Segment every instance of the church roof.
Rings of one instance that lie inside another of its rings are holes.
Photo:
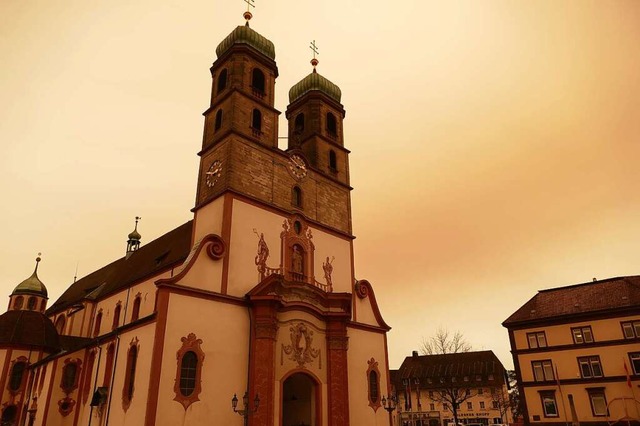
[[[27,310],[12,310],[0,315],[0,345],[5,345],[35,347],[42,348],[51,352],[57,351],[60,346],[60,339],[54,325],[50,319],[40,312]]]
[[[170,266],[182,263],[190,251],[193,220],[189,221],[175,229],[152,241],[131,253],[129,257],[123,257],[95,271],[73,283],[47,311],[49,315],[62,310],[77,303],[86,298],[97,299],[119,290],[162,271]]]
[[[272,42],[249,27],[248,23],[243,26],[239,26],[230,33],[216,48],[216,54],[218,58],[220,57],[235,44],[245,44],[251,46],[266,56],[273,60],[275,59],[275,48]]]
[[[622,309],[636,308],[640,307],[640,276],[628,276],[608,279],[563,287],[541,290],[507,319],[502,323],[506,327],[520,323],[543,320],[560,319],[577,315],[592,314]]]
[[[289,102],[292,103],[307,93],[312,91],[317,90],[322,92],[339,103],[341,100],[341,90],[338,86],[319,74],[315,70],[293,86],[289,92]]]

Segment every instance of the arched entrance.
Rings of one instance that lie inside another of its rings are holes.
[[[319,426],[319,409],[318,404],[319,390],[316,381],[308,375],[304,373],[295,373],[290,376],[284,381],[282,389],[282,426]]]

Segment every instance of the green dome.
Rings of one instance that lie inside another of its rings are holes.
[[[246,44],[254,48],[266,56],[275,61],[275,48],[273,43],[252,29],[247,25],[243,26],[239,26],[235,29],[220,43],[216,49],[217,58],[221,56],[235,44]]]
[[[129,234],[128,237],[129,240],[139,240],[141,239],[141,235],[137,230],[137,228]]]
[[[32,294],[36,294],[45,297],[49,296],[47,290],[45,286],[39,279],[37,275],[37,266],[36,269],[31,276],[22,282],[13,290],[12,295],[25,293]]]
[[[308,92],[318,90],[322,92],[339,103],[341,100],[341,91],[339,87],[324,77],[319,74],[314,71],[292,87],[289,92],[289,102],[292,103]]]

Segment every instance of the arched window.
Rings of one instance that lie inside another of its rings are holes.
[[[83,384],[83,388],[82,393],[84,402],[86,403],[88,399],[89,394],[91,393],[92,379],[93,370],[95,362],[96,355],[96,351],[90,351],[85,368],[85,378]]]
[[[216,112],[215,120],[214,131],[218,131],[221,128],[222,124],[223,115],[223,111],[224,110],[220,109]]]
[[[337,160],[335,151],[331,150],[330,149],[329,156],[329,167],[331,171],[337,171]]]
[[[368,363],[368,367],[366,375],[368,384],[367,388],[368,394],[369,406],[375,411],[381,406],[380,399],[380,373],[378,367],[378,362],[373,358],[366,362]]]
[[[302,191],[298,186],[294,186],[292,190],[292,204],[296,207],[297,207],[301,208],[303,200],[302,199]]]
[[[262,120],[262,116],[261,112],[257,109],[254,109],[252,113],[252,127],[254,131],[254,135],[257,131],[259,135],[260,132],[261,133]]]
[[[132,341],[132,342],[128,352],[127,359],[125,374],[125,378],[123,388],[123,393],[122,397],[124,410],[128,409],[134,394],[134,390],[136,367],[137,363],[138,351],[137,340]]]
[[[24,380],[24,374],[26,370],[27,366],[27,361],[17,361],[13,365],[10,376],[8,385],[8,389],[13,392],[17,392],[22,388]]]
[[[327,130],[329,134],[329,135],[334,137],[337,136],[337,125],[336,118],[333,113],[328,112],[326,116],[327,123]]]
[[[36,308],[37,302],[36,297],[32,296],[28,299],[27,308],[30,310],[35,310]]]
[[[265,91],[265,77],[263,72],[259,68],[254,68],[252,72],[252,84],[251,84],[254,94],[260,95],[264,95]]]
[[[93,337],[95,337],[99,336],[100,332],[102,317],[102,310],[100,310],[96,316],[94,328]]]
[[[15,426],[17,418],[17,409],[16,405],[10,405],[3,409],[0,424],[3,426]]]
[[[66,360],[69,362],[63,367],[61,382],[60,385],[64,392],[68,394],[72,392],[77,386],[78,378],[78,362]]]
[[[201,372],[204,359],[204,353],[200,347],[202,340],[197,338],[192,332],[186,337],[181,337],[182,346],[177,352],[177,369],[174,387],[175,396],[174,400],[180,402],[186,410],[191,403],[199,400],[199,395],[201,391]]]
[[[17,296],[14,302],[14,310],[18,310],[22,308],[24,303],[24,297],[22,296]]]
[[[304,113],[301,113],[296,116],[295,121],[294,127],[294,131],[296,134],[300,134],[304,131],[305,121]]]
[[[227,69],[223,69],[220,73],[218,77],[217,84],[217,93],[219,93],[226,88],[227,82]]]
[[[103,384],[104,387],[110,387],[113,368],[115,349],[114,344],[109,344],[107,351],[105,369]]]
[[[370,371],[369,376],[369,389],[370,401],[374,403],[378,402],[378,376],[376,372],[374,371]]]
[[[139,295],[135,297],[132,309],[131,322],[135,321],[139,319],[140,308],[141,304],[141,295],[140,297]]]
[[[44,312],[46,307],[46,301],[44,298],[41,302],[40,311]]]
[[[121,305],[122,304],[118,303],[115,308],[114,311],[112,327],[112,330],[115,330],[119,325],[121,310]]]
[[[63,334],[65,325],[65,318],[64,314],[62,314],[56,319],[55,326],[56,330],[58,333],[59,334]]]

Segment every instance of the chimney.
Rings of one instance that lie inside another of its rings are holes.
[[[416,358],[419,356],[418,351],[414,351],[416,350],[412,351],[412,355],[415,359]]]

